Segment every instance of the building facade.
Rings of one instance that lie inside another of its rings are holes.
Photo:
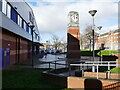
[[[101,35],[97,38],[96,37],[95,45],[95,49],[106,48],[104,49],[113,50],[120,50],[120,46],[119,48],[120,42],[120,30],[118,29],[119,30],[110,31]]]
[[[33,36],[33,38],[34,44],[33,42],[34,48],[34,52],[35,54],[39,53],[39,44],[40,38],[38,29],[33,12],[32,8],[23,0],[20,0],[20,2],[15,2],[15,0],[0,0],[0,44],[0,60],[1,62],[0,63],[3,68],[11,64],[22,62],[27,61],[25,60],[30,60],[32,51],[32,34]],[[31,29],[30,25],[34,25],[33,32],[33,34],[32,33],[32,27]]]

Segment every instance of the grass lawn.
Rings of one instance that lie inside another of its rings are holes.
[[[112,55],[114,53],[120,53],[120,52],[119,52],[115,50],[95,50],[95,55]],[[89,50],[81,50],[81,55],[93,55],[93,52]]]
[[[47,83],[43,81],[42,82],[41,76],[41,72],[47,69],[19,69],[17,70],[3,70],[2,76],[3,74],[2,81],[3,79],[2,84],[3,89],[8,88],[42,88],[44,90],[44,89],[47,90],[45,89],[50,90],[48,89],[52,88],[52,90],[60,90],[65,88],[63,87],[49,83]]]
[[[119,52],[115,50],[101,50],[101,51],[96,54],[99,55],[112,55],[114,53],[120,53],[120,52]]]

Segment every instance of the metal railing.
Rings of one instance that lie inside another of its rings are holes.
[[[110,76],[110,66],[120,66],[120,64],[115,64],[117,63],[120,63],[120,61],[102,61],[102,64],[101,61],[93,61],[95,62],[91,61],[87,61],[83,64],[82,63],[78,64],[70,64],[70,67],[68,68],[71,68],[71,66],[76,66],[83,67],[81,66],[85,67],[89,66],[93,68],[94,66],[94,70],[96,66],[97,72],[97,80],[98,78],[98,72],[99,72],[98,68],[102,66],[107,66],[108,68],[108,73],[107,71],[108,75],[107,73],[108,76],[107,76],[109,80]],[[84,68],[81,69],[84,70]],[[112,63],[116,63],[114,64]]]
[[[55,60],[51,61],[44,61],[40,63],[47,64],[50,66],[48,68],[50,69],[51,68],[51,64],[54,64],[54,69],[56,70],[57,69],[57,65],[64,65],[67,69],[68,65],[68,64],[59,63],[57,62],[64,61],[66,60]]]

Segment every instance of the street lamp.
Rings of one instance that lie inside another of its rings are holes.
[[[33,25],[34,24],[30,25],[32,37],[32,68],[34,66],[33,57],[34,50],[33,39],[33,34],[34,30],[33,30],[35,26]]]
[[[46,41],[46,51],[48,48],[48,41]]]
[[[93,18],[93,27],[92,31],[93,41],[93,62],[95,57],[94,46],[94,27],[95,29],[94,21],[94,17],[97,11],[98,10],[90,10],[89,12]],[[95,72],[95,67],[93,65],[93,72]]]
[[[102,48],[101,46],[100,51],[101,63],[102,65],[102,57],[101,52]],[[96,28],[100,29],[98,30],[101,31],[102,27],[103,26],[100,26]],[[99,39],[100,37],[100,31],[99,33]]]

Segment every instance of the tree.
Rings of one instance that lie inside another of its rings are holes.
[[[92,32],[92,25],[87,25],[86,29],[85,27],[84,35],[83,33],[81,40],[82,38],[82,46],[85,46],[82,48],[87,49],[89,48],[91,51],[92,41],[92,37],[93,39],[92,35],[93,37]],[[96,38],[98,35],[98,33],[94,32],[94,37]]]
[[[52,41],[53,46],[55,49],[55,50],[59,49],[60,45],[61,47],[61,42],[60,38],[56,35],[52,35],[51,39],[52,37],[51,43]]]

